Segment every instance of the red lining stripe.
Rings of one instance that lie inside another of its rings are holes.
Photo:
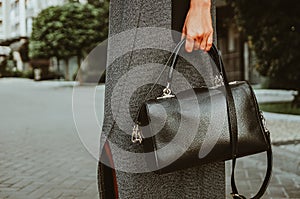
[[[116,174],[114,167],[114,164],[111,151],[109,145],[108,141],[106,141],[104,147],[107,157],[108,157],[110,166],[112,171],[112,175],[114,186],[115,198],[117,199],[119,198],[118,189]]]

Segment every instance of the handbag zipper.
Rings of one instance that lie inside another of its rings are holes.
[[[262,111],[260,109],[259,113],[260,111],[260,115],[264,129],[265,132],[268,133],[269,133],[269,131],[267,127],[267,123]]]

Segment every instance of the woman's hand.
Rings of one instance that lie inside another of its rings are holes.
[[[211,15],[211,0],[191,0],[190,7],[186,17],[182,32],[182,38],[186,36],[186,41],[185,48],[187,52],[191,52],[194,50],[198,50],[200,49],[205,51],[209,51],[212,45],[213,39],[213,31]]]

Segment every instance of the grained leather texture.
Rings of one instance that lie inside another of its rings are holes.
[[[139,120],[142,126],[142,131],[145,138],[143,144],[145,152],[153,152],[147,159],[150,168],[156,167],[158,173],[166,173],[195,166],[201,164],[232,159],[232,152],[226,107],[226,100],[223,87],[213,89],[203,88],[196,88],[177,93],[175,98],[157,99],[153,99],[145,102],[139,116]],[[259,113],[258,105],[255,96],[251,87],[246,81],[240,81],[230,85],[234,100],[236,111],[238,130],[237,157],[241,157],[266,151],[269,147],[267,135],[264,129]]]

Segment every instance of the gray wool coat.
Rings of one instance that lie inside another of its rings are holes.
[[[143,150],[141,146],[130,141],[133,124],[133,120],[140,105],[145,99],[151,85],[157,78],[170,54],[176,44],[173,40],[171,30],[171,0],[110,0],[110,17],[108,49],[108,57],[106,75],[105,106],[105,115],[101,134],[100,151],[105,140],[109,140],[113,159],[118,187],[118,197],[131,199],[150,198],[158,199],[163,198],[225,198],[225,175],[224,162],[209,164],[167,174],[159,175],[147,170],[142,154]],[[210,83],[212,73],[209,58],[204,54],[188,54],[183,52],[186,60],[180,59],[176,67],[179,74],[174,76],[173,85],[175,93],[190,87],[195,87]],[[99,193],[105,191],[102,180],[103,170],[99,170]],[[162,87],[157,86],[148,98],[154,97],[161,94]],[[215,0],[212,0],[212,16],[215,20]],[[164,85],[166,72],[158,83]]]

